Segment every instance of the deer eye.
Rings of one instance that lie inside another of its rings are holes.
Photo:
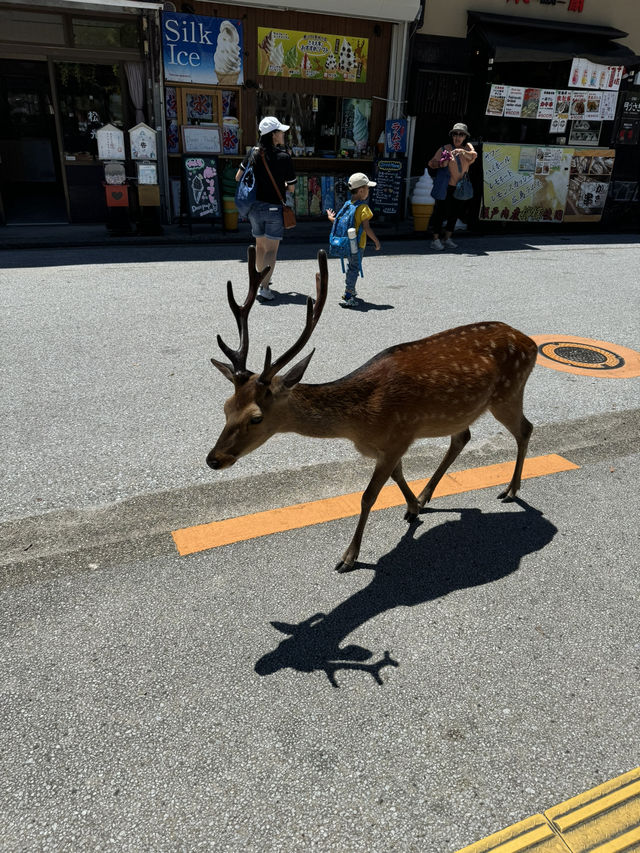
[[[251,424],[257,424],[263,421],[263,417],[262,415],[258,415],[251,418],[250,421]]]

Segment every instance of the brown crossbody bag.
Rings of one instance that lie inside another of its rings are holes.
[[[283,212],[283,224],[285,229],[289,229],[295,227],[297,223],[295,213],[293,209],[286,205],[281,193],[268,165],[264,152],[261,149],[261,156],[266,170],[279,197],[282,204]]]

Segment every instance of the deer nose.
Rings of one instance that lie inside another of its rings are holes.
[[[218,460],[212,450],[208,455],[206,459],[206,464],[212,469],[217,469],[221,467],[221,463],[219,459]]]

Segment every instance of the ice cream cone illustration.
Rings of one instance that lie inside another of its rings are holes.
[[[239,40],[239,35],[234,25],[228,20],[221,22],[214,59],[215,70],[219,85],[237,85],[241,70],[241,62]]]
[[[344,37],[340,48],[338,66],[345,80],[355,80],[355,71],[357,63],[352,46]]]
[[[335,78],[337,69],[337,63],[336,59],[335,54],[331,52],[328,55],[325,62],[324,76],[328,78]]]

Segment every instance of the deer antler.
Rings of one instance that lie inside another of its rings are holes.
[[[255,267],[256,253],[256,246],[249,246],[248,255],[249,289],[245,300],[242,306],[237,303],[234,297],[232,284],[230,279],[227,283],[227,295],[229,304],[236,320],[240,341],[239,350],[233,350],[225,344],[220,335],[217,335],[217,341],[220,348],[229,359],[231,363],[230,368],[234,376],[239,379],[246,379],[249,374],[246,367],[249,341],[248,326],[248,315],[256,297],[259,286],[269,271],[269,265],[259,272]]]
[[[300,352],[309,339],[322,313],[327,296],[328,284],[328,274],[327,257],[324,250],[319,250],[318,255],[319,273],[316,273],[316,297],[315,304],[311,297],[307,297],[305,327],[297,342],[275,361],[271,364],[271,348],[267,347],[263,371],[258,381],[267,386],[276,374]]]

